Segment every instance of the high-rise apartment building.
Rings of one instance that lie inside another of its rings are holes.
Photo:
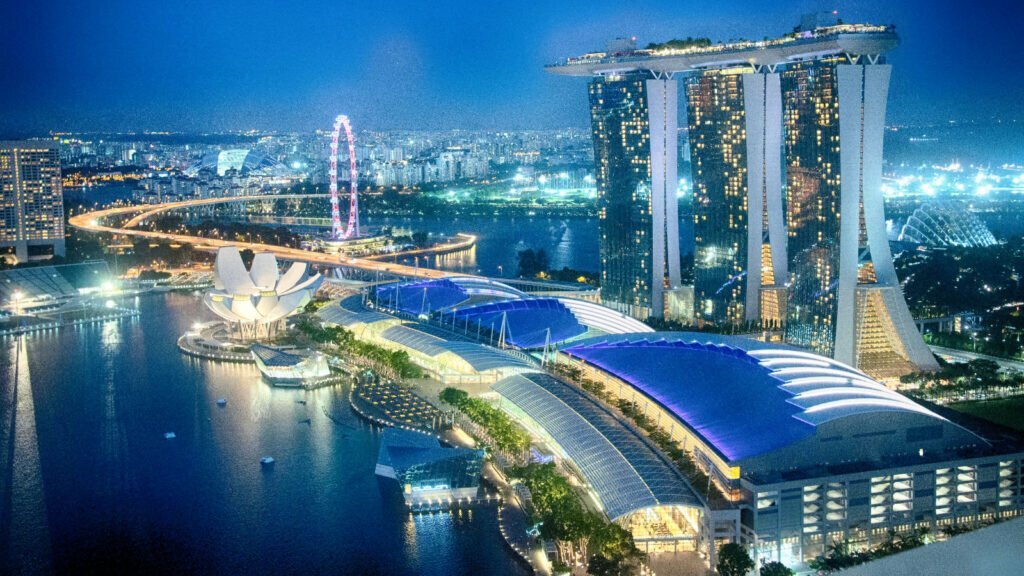
[[[642,50],[620,42],[602,52],[588,54],[548,67],[554,73],[589,76],[601,217],[602,298],[627,313],[643,318],[660,305],[655,296],[665,277],[654,248],[663,243],[645,233],[664,229],[653,210],[660,205],[653,184],[666,149],[654,145],[655,118],[675,117],[674,109],[664,109],[679,77],[685,77],[694,200],[695,251],[694,319],[721,325],[753,322],[795,344],[855,365],[880,378],[938,366],[914,326],[897,280],[887,240],[881,193],[882,141],[890,69],[883,56],[899,43],[892,27],[827,22],[807,17],[795,33],[772,40],[712,45],[674,43]],[[646,187],[645,173],[652,176],[652,186]]]
[[[607,305],[637,318],[660,317],[664,314],[666,288],[680,285],[677,191],[677,83],[641,72],[621,75],[614,74],[595,77],[589,85],[591,116],[596,168],[601,266],[601,299]]]
[[[63,203],[59,148],[57,143],[42,141],[0,141],[0,247],[10,251],[9,256],[21,263],[33,259],[65,255]]]

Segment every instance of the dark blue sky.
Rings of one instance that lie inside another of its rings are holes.
[[[543,72],[542,64],[602,47],[607,38],[635,34],[640,44],[691,35],[723,40],[738,37],[756,38],[788,32],[804,12],[836,8],[847,22],[895,23],[904,43],[889,58],[895,66],[889,118],[892,123],[1022,116],[1024,76],[1019,64],[1022,16],[1010,1],[986,0],[973,2],[873,0],[776,2],[539,0],[513,2],[498,0],[283,1],[253,0],[67,0],[52,2],[11,0],[0,13],[0,132],[44,132],[48,130],[139,130],[310,129],[329,126],[335,113],[348,112],[360,128],[398,129],[469,128],[546,128],[587,125],[584,80],[551,76]]]

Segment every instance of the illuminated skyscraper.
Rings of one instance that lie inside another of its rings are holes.
[[[660,317],[664,315],[666,286],[677,287],[680,283],[677,194],[677,82],[658,78],[642,72],[622,75],[614,74],[597,76],[590,82],[589,89],[598,199],[601,269],[601,297],[604,304],[637,318]]]
[[[792,34],[760,42],[655,47],[644,51],[620,44],[548,67],[552,73],[593,76],[590,89],[601,213],[602,287],[608,301],[627,303],[627,311],[658,308],[657,293],[660,238],[647,238],[646,231],[663,229],[654,210],[660,205],[654,184],[646,188],[644,174],[656,175],[655,119],[673,117],[672,110],[654,110],[665,106],[674,75],[687,75],[690,147],[694,181],[695,262],[694,317],[718,324],[756,322],[792,343],[831,356],[883,378],[938,366],[913,324],[896,277],[886,235],[881,189],[883,131],[890,69],[882,56],[899,43],[892,27],[839,23],[832,15],[829,22],[812,15]],[[652,82],[667,88],[656,94]]]
[[[694,187],[693,211],[695,242],[694,286],[695,318],[721,325],[761,320],[762,286],[783,285],[786,280],[785,241],[781,210],[780,167],[780,121],[771,115],[779,100],[778,74],[752,73],[748,66],[700,72],[687,78],[688,116]]]
[[[13,250],[13,256],[19,262],[65,254],[63,203],[59,150],[58,144],[44,141],[0,141],[0,247]]]
[[[881,183],[884,123],[891,66],[884,63],[882,54],[845,54],[790,65],[782,72],[786,141],[787,189],[787,217],[792,280],[788,309],[787,340],[861,368],[878,377],[892,377],[918,369],[937,369],[937,363],[916,330],[896,276],[886,232]]]

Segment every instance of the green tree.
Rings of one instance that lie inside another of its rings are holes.
[[[794,576],[795,572],[791,569],[780,562],[774,561],[764,564],[760,569],[760,576]]]
[[[549,263],[547,254],[544,249],[540,249],[535,252],[532,248],[518,252],[518,275],[521,277],[534,277],[548,270]]]
[[[718,561],[716,566],[717,570],[721,576],[743,576],[755,567],[755,562],[751,558],[745,548],[739,544],[733,543],[727,543],[720,548],[718,552]]]

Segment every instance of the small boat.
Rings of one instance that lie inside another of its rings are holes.
[[[260,459],[261,466],[266,467],[272,466],[275,462],[274,458],[270,456],[265,456]]]
[[[164,438],[170,440],[168,439],[172,439],[176,438],[176,434],[173,432],[167,432],[164,434]]]
[[[307,404],[306,400],[297,400],[297,404],[298,403],[302,405],[306,405]]]
[[[226,406],[227,402],[228,401],[224,398],[218,398],[216,402],[218,406],[222,406],[220,407]]]

